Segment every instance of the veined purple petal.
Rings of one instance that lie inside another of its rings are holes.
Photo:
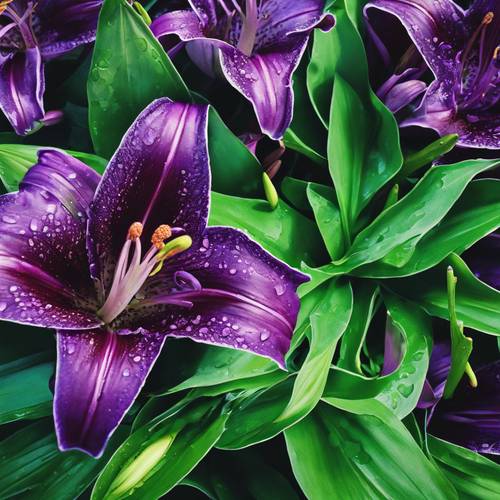
[[[94,288],[89,275],[85,244],[86,217],[85,212],[99,178],[98,174],[79,161],[59,151],[46,150],[39,153],[39,162],[29,170],[20,186],[20,192],[0,196],[0,229],[2,236],[0,240],[0,318],[40,326],[72,329],[98,326],[99,321],[91,311],[95,301]]]
[[[0,107],[18,135],[24,135],[30,132],[38,121],[44,117],[43,94],[45,85],[43,67],[40,53],[37,47],[22,51],[11,52],[4,55],[0,54]]]
[[[143,238],[145,248],[149,248],[151,235],[162,223],[181,228],[193,239],[195,245],[201,237],[207,222],[210,181],[207,146],[207,106],[174,103],[165,98],[154,102],[142,112],[127,132],[104,174],[91,205],[88,232],[88,244],[93,276],[99,279],[106,290],[108,290],[118,256],[127,237],[129,227],[135,222],[140,222],[144,225]]]
[[[317,26],[326,31],[332,28],[334,24],[334,17],[330,14],[322,14],[325,4],[325,0],[305,0],[290,2],[283,0],[264,0],[260,2],[258,16],[259,21],[257,30],[254,51],[261,51],[272,46],[286,41],[289,36],[298,33],[305,33],[310,31]]]
[[[165,335],[155,334],[121,335],[101,329],[82,331],[58,331],[57,336],[58,353],[54,405],[54,419],[59,446],[61,450],[78,449],[96,457],[101,455],[110,436],[119,424],[136,398],[161,350],[165,339]]]
[[[429,87],[423,98],[421,106],[415,111],[414,115],[403,121],[399,126],[420,126],[436,130],[440,135],[453,134],[458,134],[459,138],[456,144],[466,147],[493,149],[498,149],[500,142],[500,115],[488,113],[470,113],[458,111],[455,97],[451,91],[452,83],[448,80],[436,80]]]
[[[196,341],[241,349],[271,358],[280,365],[284,367],[284,356],[288,350],[299,307],[296,288],[308,278],[275,258],[241,232],[231,228],[209,227],[199,248],[193,248],[166,264],[161,274],[148,280],[142,294],[145,298],[143,303],[125,312],[119,319],[125,328],[144,326],[147,330],[161,332],[171,336],[188,337]],[[192,275],[193,280],[185,280],[186,285],[181,288],[174,278],[179,269]]]
[[[76,47],[94,40],[96,31],[99,12],[103,0],[40,0],[35,10],[35,15],[39,24],[34,31],[42,54],[44,58],[51,58],[68,52]]]
[[[410,80],[396,84],[392,88],[387,94],[384,100],[384,102],[391,112],[395,113],[412,103],[416,98],[426,90],[427,86],[425,82],[418,80]]]
[[[247,57],[235,48],[226,46],[220,48],[222,70],[229,83],[247,98],[252,104],[262,131],[274,139],[280,139],[291,122],[293,109],[293,94],[291,81],[293,73],[298,65],[307,43],[307,35],[295,35],[287,41],[275,46],[268,52]]]
[[[184,41],[188,41],[197,38],[204,38],[203,27],[199,18],[193,11],[173,11],[160,16],[154,20],[150,27],[155,37],[160,38],[164,36],[174,34]]]
[[[500,362],[497,361],[476,371],[478,382],[477,388],[470,387],[464,379],[459,386],[451,400],[442,400],[436,408],[429,431],[434,435],[481,453],[500,454]]]
[[[455,59],[459,51],[464,46],[467,36],[467,32],[464,22],[464,11],[451,0],[373,0],[366,5],[365,9],[374,8],[380,9],[396,16],[402,22],[411,38],[437,78],[448,77],[456,71],[456,64]]]

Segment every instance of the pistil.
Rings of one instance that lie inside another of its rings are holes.
[[[246,0],[245,13],[242,17],[242,26],[237,48],[247,56],[251,56],[255,43],[258,24],[258,9],[256,0]]]
[[[123,246],[117,262],[111,287],[105,303],[97,313],[104,323],[108,324],[124,311],[144,284],[148,277],[158,273],[166,260],[191,247],[192,241],[188,235],[181,235],[165,243],[173,234],[172,228],[165,224],[158,227],[154,232],[151,238],[151,247],[142,258],[142,251],[141,238],[144,226],[139,222],[134,222],[129,228],[126,241]],[[132,246],[134,247],[132,256],[130,256]]]

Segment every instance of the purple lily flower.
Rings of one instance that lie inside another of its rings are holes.
[[[324,0],[299,0],[292,2],[281,0],[190,0],[191,9],[170,12],[159,17],[151,25],[152,32],[159,38],[169,35],[176,35],[186,43],[187,52],[200,69],[210,76],[222,74],[233,87],[252,103],[262,132],[274,139],[280,139],[291,122],[293,109],[292,75],[299,63],[308,41],[310,32],[317,26],[325,30],[331,29],[334,23],[332,15],[323,15]]]
[[[480,453],[495,454],[500,454],[500,361],[483,366],[475,372],[479,385],[474,389],[463,379],[451,399],[447,400],[442,399],[447,376],[451,365],[451,353],[449,343],[442,342],[435,345],[432,353],[426,382],[417,407],[429,410],[427,422],[430,433],[446,440]]]
[[[500,3],[496,0],[476,0],[468,10],[464,11],[451,0],[372,0],[366,8],[374,7],[395,15],[402,23],[435,77],[425,94],[421,104],[412,117],[402,122],[402,126],[415,125],[434,129],[442,135],[454,133],[459,135],[458,145],[469,147],[495,149],[500,148]]]
[[[44,62],[61,55],[80,45],[94,40],[99,10],[103,0],[5,0],[0,2],[0,107],[18,135],[24,135],[36,129],[45,116],[43,97],[45,88],[44,71]]]
[[[299,308],[296,287],[309,278],[270,255],[238,229],[206,226],[209,206],[210,176],[207,143],[207,106],[175,103],[161,98],[145,109],[132,125],[109,164],[102,178],[86,165],[58,150],[42,150],[37,164],[28,171],[17,193],[0,196],[0,319],[57,329],[58,353],[54,405],[54,416],[60,449],[80,449],[96,457],[101,455],[108,439],[134,401],[163,346],[166,336],[187,337],[196,341],[244,350],[270,358],[283,367]]]

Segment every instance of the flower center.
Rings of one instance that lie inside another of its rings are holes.
[[[26,47],[27,48],[32,48],[36,46],[36,39],[33,32],[32,21],[32,16],[37,4],[32,2],[28,2],[26,10],[21,18],[18,14],[10,5],[14,0],[0,0],[0,15],[4,15],[10,18],[13,22],[0,30],[0,38],[8,32],[12,27],[17,26],[21,34]]]
[[[497,63],[499,58],[500,45],[492,46],[492,37],[497,35],[491,31],[489,27],[494,18],[494,12],[488,12],[483,18],[480,24],[476,29],[470,38],[461,56],[461,64],[460,68],[461,80],[460,88],[461,100],[460,107],[463,109],[472,109],[476,107],[489,107],[493,104],[488,97],[495,81],[498,77]]]
[[[103,305],[97,314],[107,325],[116,318],[129,304],[148,278],[158,273],[162,268],[164,262],[175,255],[190,248],[193,240],[187,235],[174,236],[182,229],[171,227],[165,224],[159,226],[154,232],[151,238],[151,248],[142,256],[141,236],[143,231],[143,225],[139,222],[134,222],[129,228],[126,240],[120,253],[115,269],[113,279],[109,293]],[[134,246],[132,256],[130,249]]]

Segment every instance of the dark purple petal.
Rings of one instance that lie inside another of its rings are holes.
[[[284,356],[288,350],[299,307],[296,288],[308,278],[275,258],[241,232],[231,228],[209,227],[200,246],[182,254],[170,263],[166,264],[163,272],[147,282],[143,293],[146,298],[141,307],[125,312],[121,318],[124,327],[142,326],[151,331],[163,332],[170,336],[187,337],[199,342],[231,347],[248,351],[271,358],[284,367]],[[179,286],[177,271],[182,270],[191,275],[192,279],[183,278],[184,286]]]
[[[489,235],[481,240],[470,249],[464,256],[464,258],[475,275],[484,282],[500,291],[500,231]]]
[[[44,150],[39,155],[39,162],[29,170],[20,186],[20,192],[0,196],[0,229],[2,236],[0,240],[0,318],[35,325],[70,329],[95,327],[100,323],[91,311],[95,308],[95,291],[89,275],[85,244],[86,217],[85,213],[99,178],[95,172],[79,161],[61,152],[53,150]]]
[[[403,358],[404,352],[404,339],[398,329],[394,326],[389,318],[387,319],[384,343],[384,360],[381,375],[387,375],[394,372],[399,366]]]
[[[500,142],[500,115],[487,113],[481,114],[458,110],[454,95],[451,91],[453,83],[449,80],[434,81],[429,87],[418,110],[409,118],[402,122],[400,126],[420,126],[436,130],[440,135],[453,134],[458,134],[459,138],[457,144],[466,147],[498,149]]]
[[[317,26],[327,31],[332,28],[334,24],[334,20],[333,16],[329,14],[323,15],[323,11],[325,3],[324,0],[304,0],[292,2],[288,2],[283,0],[265,0],[260,2],[258,15],[259,21],[256,37],[254,51],[261,51],[276,44],[286,41],[289,36],[298,33],[308,32]]]
[[[391,112],[395,113],[410,104],[421,94],[426,90],[427,86],[425,82],[418,80],[410,80],[394,85],[387,94],[384,100],[384,102]]]
[[[431,422],[430,431],[434,435],[481,453],[500,454],[500,362],[497,361],[476,371],[478,382],[478,388],[471,388],[464,379],[451,400],[442,400],[437,407]]]
[[[299,62],[307,43],[307,36],[297,35],[285,42],[275,46],[268,52],[247,57],[235,48],[227,46],[220,47],[222,69],[229,83],[247,98],[253,105],[261,130],[272,138],[277,139],[281,138],[291,122],[293,109],[293,94],[291,82],[292,76]]]
[[[98,458],[102,453],[110,436],[119,424],[135,400],[161,350],[165,339],[165,335],[153,334],[121,335],[102,329],[82,331],[58,331],[57,336],[58,353],[54,405],[54,419],[60,450],[78,449]]]
[[[173,11],[160,16],[154,20],[150,27],[155,37],[160,38],[164,36],[174,34],[184,41],[188,41],[197,38],[204,38],[203,27],[198,16],[192,11]]]
[[[129,129],[106,170],[91,205],[88,231],[90,259],[93,265],[91,272],[107,290],[119,253],[127,237],[129,227],[136,221],[144,223],[143,237],[144,248],[149,248],[149,241],[155,229],[162,224],[183,228],[196,244],[205,229],[208,213],[210,181],[207,147],[207,106],[174,103],[164,98],[154,102],[143,111]]]
[[[96,31],[99,12],[103,0],[40,0],[34,11],[38,24],[35,31],[42,55],[46,58],[51,58],[67,52],[76,47],[94,40]]]
[[[43,100],[44,86],[44,75],[41,55],[37,47],[27,50],[8,53],[4,55],[0,54],[0,107],[15,130],[20,135],[24,135],[30,132],[35,126],[37,121],[41,120],[44,115]]]
[[[372,0],[364,9],[375,8],[380,9],[396,16],[405,27],[409,35],[433,72],[438,78],[445,77],[456,71],[456,65],[455,58],[464,45],[467,37],[467,32],[464,22],[464,13],[460,7],[450,0]]]

